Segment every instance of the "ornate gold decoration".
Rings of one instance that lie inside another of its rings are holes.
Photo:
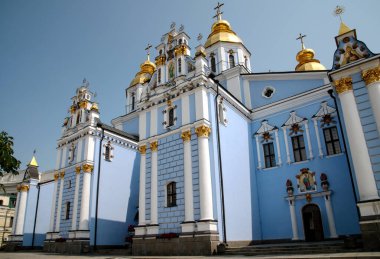
[[[198,127],[197,127],[195,131],[195,133],[196,133],[198,137],[209,137],[209,135],[211,132],[211,131],[210,127],[203,125]]]
[[[167,104],[169,107],[172,106],[172,102],[173,101],[169,100],[168,99]]]
[[[79,174],[81,170],[81,166],[76,166],[75,169],[76,174]]]
[[[57,171],[54,175],[54,180],[57,181],[58,181],[59,177],[59,173]]]
[[[150,143],[150,147],[152,151],[153,153],[153,151],[157,151],[158,149],[158,141],[153,141],[155,142]]]
[[[190,130],[182,132],[181,137],[182,138],[184,142],[189,142],[191,139],[191,131]]]
[[[206,57],[206,53],[202,50],[199,50],[201,51],[197,51],[195,54],[195,57],[201,56],[205,58]]]
[[[86,109],[87,107],[87,101],[82,101],[79,103],[79,107],[82,108]]]
[[[187,51],[187,46],[184,44],[183,44],[176,46],[176,47],[174,51],[176,57],[180,55],[185,55]]]
[[[27,192],[29,190],[29,186],[27,185],[21,185],[20,187],[20,191],[23,192]]]
[[[150,81],[151,77],[156,69],[156,65],[149,60],[149,56],[148,54],[148,59],[143,63],[140,66],[140,71],[136,74],[129,87],[132,87],[138,84],[143,84],[149,81]]]
[[[166,61],[166,59],[164,55],[160,55],[162,56],[157,56],[155,59],[155,63],[157,67],[163,65],[165,65]]]
[[[65,171],[61,171],[63,172],[60,172],[59,176],[60,174],[60,178],[64,178],[65,174]]]
[[[74,105],[73,104],[70,108],[70,110],[71,114],[75,113],[76,109],[76,106]]]
[[[340,94],[350,90],[352,90],[352,78],[348,77],[347,78],[343,78],[334,81],[334,84],[336,88],[337,93]]]
[[[98,112],[99,114],[99,108],[97,103],[93,103],[91,107],[91,110],[94,111]]]
[[[21,191],[21,185],[18,184],[16,187],[17,191]]]
[[[372,69],[367,70],[363,72],[362,71],[362,76],[367,86],[375,82],[380,82],[380,68],[379,66]]]
[[[309,192],[307,195],[306,193],[306,199],[308,203],[309,201],[309,204],[312,200],[312,196]]]
[[[91,173],[92,172],[94,167],[92,166],[94,165],[88,164],[83,164],[82,166],[83,172],[87,173]]]
[[[138,148],[140,153],[142,154],[146,154],[146,145],[142,145],[144,146],[141,146]]]

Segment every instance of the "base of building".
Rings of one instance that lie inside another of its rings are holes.
[[[90,251],[90,241],[88,240],[83,240],[67,239],[67,240],[60,242],[46,240],[44,243],[43,250],[46,252],[55,253],[74,254],[78,254],[89,253]]]
[[[134,237],[132,247],[132,254],[135,255],[151,256],[153,255],[168,256],[173,255],[204,256],[213,255],[217,253],[217,247],[220,242],[218,233],[211,233],[213,234],[180,235],[179,237],[169,238],[160,238],[160,236],[142,237]]]
[[[359,221],[362,234],[363,248],[367,251],[380,251],[380,199],[373,199],[375,200],[363,201],[358,203],[357,205],[360,211],[360,221]]]

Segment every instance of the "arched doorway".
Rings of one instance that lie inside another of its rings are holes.
[[[324,239],[323,228],[321,217],[321,214],[318,206],[314,204],[308,204],[303,207],[302,212],[303,223],[305,236],[305,240],[308,241],[321,241]]]

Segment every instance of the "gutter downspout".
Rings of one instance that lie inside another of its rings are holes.
[[[40,183],[38,183],[37,186],[38,191],[37,195],[37,199],[35,213],[34,222],[32,238],[32,248],[34,248],[35,235],[36,225],[38,209],[39,204],[40,188]]]
[[[340,114],[339,109],[336,98],[333,93],[335,92],[331,89],[327,91],[330,96],[334,101],[334,102],[336,109],[338,119],[340,130],[341,136],[342,134],[344,148],[345,150],[345,154],[349,171],[351,185],[354,192],[355,205],[356,203],[357,205],[358,200],[357,196],[354,182],[353,178],[353,174],[351,166],[350,161],[348,154],[348,151],[346,143],[346,139],[343,131]],[[359,219],[360,217],[359,208],[356,205],[356,209]]]
[[[213,81],[216,85],[216,95],[214,100],[215,106],[215,116],[216,124],[217,142],[218,158],[219,174],[219,178],[221,194],[220,193],[221,199],[221,209],[222,219],[223,239],[223,243],[227,245],[226,223],[225,222],[225,208],[224,193],[223,174],[221,156],[220,134],[219,126],[218,105],[217,99],[220,94],[219,93],[219,88],[220,84],[218,80],[216,79],[214,74],[210,73],[209,78],[213,80]]]
[[[99,126],[102,130],[102,136],[99,143],[99,147],[98,164],[98,173],[97,180],[96,199],[95,217],[94,236],[94,250],[98,249],[97,248],[97,234],[98,218],[98,214],[99,196],[100,176],[101,162],[101,154],[102,144],[104,137],[104,129],[101,122],[98,122],[97,125],[98,128]]]

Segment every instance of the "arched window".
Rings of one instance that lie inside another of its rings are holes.
[[[0,206],[3,206],[4,201],[2,200],[0,200]]]
[[[168,127],[173,126],[174,124],[174,108],[170,108],[168,111]]]
[[[72,183],[70,179],[68,182],[68,187],[66,188],[70,189],[72,187]]]
[[[68,159],[71,164],[73,162],[75,157],[75,153],[76,147],[74,143],[72,143],[70,148],[69,151],[69,155]]]
[[[66,203],[66,208],[65,219],[69,219],[70,217],[70,209],[71,203],[69,202]]]
[[[81,111],[79,111],[77,115],[76,122],[76,124],[79,124],[80,122],[81,115]]]
[[[231,53],[229,55],[229,60],[230,68],[233,68],[235,65],[234,55]]]
[[[131,109],[132,111],[135,110],[135,95],[136,94],[132,93],[131,98]]]
[[[158,83],[161,83],[161,68],[159,68],[157,74],[158,72],[158,80],[157,78]]]
[[[160,55],[162,55],[162,49],[160,49],[159,54]]]
[[[112,152],[113,148],[110,141],[108,141],[108,143],[104,145],[105,150],[103,154],[104,155],[104,159],[107,161],[111,161],[113,157]]]
[[[180,44],[178,45],[182,44],[182,39],[179,39],[178,43]]]
[[[210,60],[211,64],[211,68],[212,72],[216,72],[216,60],[214,55],[211,56],[211,62]]]
[[[245,62],[245,67],[248,68],[248,60],[247,56],[244,56]]]
[[[172,182],[167,185],[167,207],[172,207],[177,206],[176,201],[176,182]]]
[[[181,73],[182,67],[182,62],[181,58],[178,58],[178,73]]]
[[[184,44],[188,45],[187,44],[187,42],[185,38],[184,40]]]

